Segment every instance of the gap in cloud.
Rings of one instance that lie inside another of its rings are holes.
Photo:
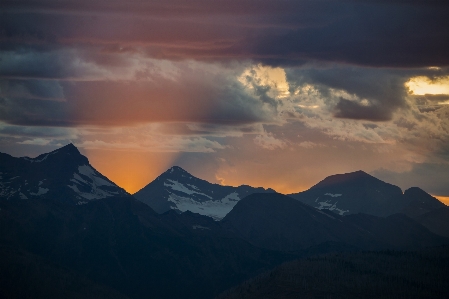
[[[439,76],[430,78],[426,76],[417,76],[409,79],[405,84],[411,94],[418,95],[449,95],[449,76]]]

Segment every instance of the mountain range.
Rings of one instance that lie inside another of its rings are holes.
[[[95,291],[98,297],[130,298],[212,298],[227,289],[289,260],[334,252],[357,252],[365,250],[415,250],[449,244],[448,208],[419,188],[408,189],[404,193],[397,187],[381,181],[361,171],[353,173],[331,176],[304,192],[287,196],[268,189],[245,186],[233,187],[213,184],[195,177],[179,167],[172,167],[134,195],[129,194],[96,170],[74,145],[70,144],[55,151],[32,158],[17,158],[0,153],[0,264],[4,270],[0,277],[1,298],[29,297],[44,298],[59,296],[81,298]]]
[[[154,210],[159,213],[163,213],[172,210],[180,212],[190,211],[196,213],[208,216],[216,220],[221,220],[226,214],[230,212],[235,205],[241,198],[254,193],[271,193],[276,192],[272,189],[256,188],[245,185],[236,187],[213,184],[201,179],[195,177],[180,167],[174,166],[169,169],[132,196],[148,205]]]
[[[445,205],[418,187],[409,188],[403,193],[399,187],[382,181],[362,171],[357,171],[352,173],[332,175],[326,178],[306,191],[294,194],[287,195],[320,210],[325,209],[341,215],[347,215],[359,213],[365,213],[382,217],[398,213],[404,213],[410,216],[415,217],[426,213],[432,210],[445,207]]]

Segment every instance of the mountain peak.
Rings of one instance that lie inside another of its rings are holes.
[[[62,159],[70,158],[70,160],[76,160],[74,159],[75,157],[77,161],[81,161],[84,163],[88,164],[88,161],[86,157],[81,154],[76,146],[75,146],[71,143],[68,144],[58,149],[57,149],[47,153],[42,154],[34,158],[24,157],[20,158],[28,161],[32,163],[47,162],[48,160],[46,159],[52,160],[56,157],[58,157],[57,160]]]
[[[47,154],[57,154],[55,153],[62,154],[67,154],[78,155],[82,155],[79,151],[77,147],[71,143],[70,143],[66,145]]]
[[[356,171],[348,173],[331,175],[327,177],[311,188],[321,188],[344,183],[353,183],[354,181],[365,180],[372,180],[381,181],[376,178],[361,170]]]
[[[72,143],[70,143],[58,149],[57,151],[63,151],[61,150],[68,151],[75,151],[79,152],[77,147]]]
[[[182,168],[178,166],[172,166],[172,167],[168,169],[165,173],[168,174],[186,174],[191,175],[191,174],[187,172],[187,171]]]

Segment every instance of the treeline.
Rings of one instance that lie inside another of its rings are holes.
[[[258,276],[220,295],[215,299],[258,299],[262,298],[291,299],[295,298],[346,299],[374,298],[378,299],[443,298],[447,298],[448,294],[449,256],[449,247],[445,246],[425,250],[408,252],[404,251],[389,251],[349,253],[335,254],[298,260],[286,263],[271,271]]]

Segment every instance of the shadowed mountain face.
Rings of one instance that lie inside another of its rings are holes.
[[[224,226],[234,231],[244,239],[260,247],[276,250],[299,250],[325,243],[334,243],[345,244],[356,249],[383,249],[388,248],[400,249],[417,248],[444,244],[447,240],[434,234],[405,215],[395,215],[385,218],[364,214],[360,214],[343,217],[327,211],[320,211],[284,195],[278,194],[253,194],[241,200],[234,208],[222,221]]]
[[[431,211],[447,207],[444,204],[423,190],[417,187],[413,187],[404,191],[404,195],[403,195],[406,200],[407,206],[401,211],[411,217],[415,218],[427,213]]]
[[[415,220],[427,228],[431,231],[439,235],[444,236],[449,238],[449,207],[445,206],[447,207],[438,208],[416,217]]]
[[[255,247],[223,230],[217,222],[208,217],[190,213],[179,214],[172,212],[162,215],[156,213],[144,204],[130,197],[115,197],[93,201],[88,204],[79,206],[49,199],[7,200],[0,201],[0,247],[16,248],[39,258],[51,261],[97,284],[105,285],[131,298],[210,298],[229,287],[295,256],[269,251]],[[0,264],[10,265],[18,261],[0,260]]]
[[[346,215],[360,213],[364,213],[382,217],[398,213],[406,213],[412,217],[445,205],[419,188],[410,188],[403,193],[399,187],[386,183],[362,171],[358,171],[352,173],[332,175],[326,178],[308,190],[303,192],[289,195],[289,196],[320,210],[329,210],[340,215]]]
[[[20,199],[26,199],[47,198],[56,199],[77,204],[84,204],[92,200],[116,196],[130,196],[127,192],[108,179],[92,167],[86,157],[80,154],[78,150],[72,143],[52,152],[44,154],[32,159],[27,157],[16,158],[6,154],[0,153],[0,198],[9,200]]]
[[[184,212],[188,210],[192,212],[211,217],[216,220],[220,220],[228,213],[241,198],[254,193],[271,192],[275,191],[271,189],[255,188],[244,185],[237,187],[219,185],[210,183],[206,181],[195,177],[180,167],[174,166],[162,174],[152,182],[133,195],[137,199],[148,205],[159,213],[163,213],[172,209],[179,212]]]
[[[309,298],[360,299],[375,299],[382,298],[386,299],[409,298],[415,299],[428,298],[447,298],[447,271],[449,264],[449,246],[439,247],[410,252],[399,251],[363,252],[354,253],[334,254],[299,260],[286,263],[270,271],[253,278],[222,294],[214,299],[286,299]]]

